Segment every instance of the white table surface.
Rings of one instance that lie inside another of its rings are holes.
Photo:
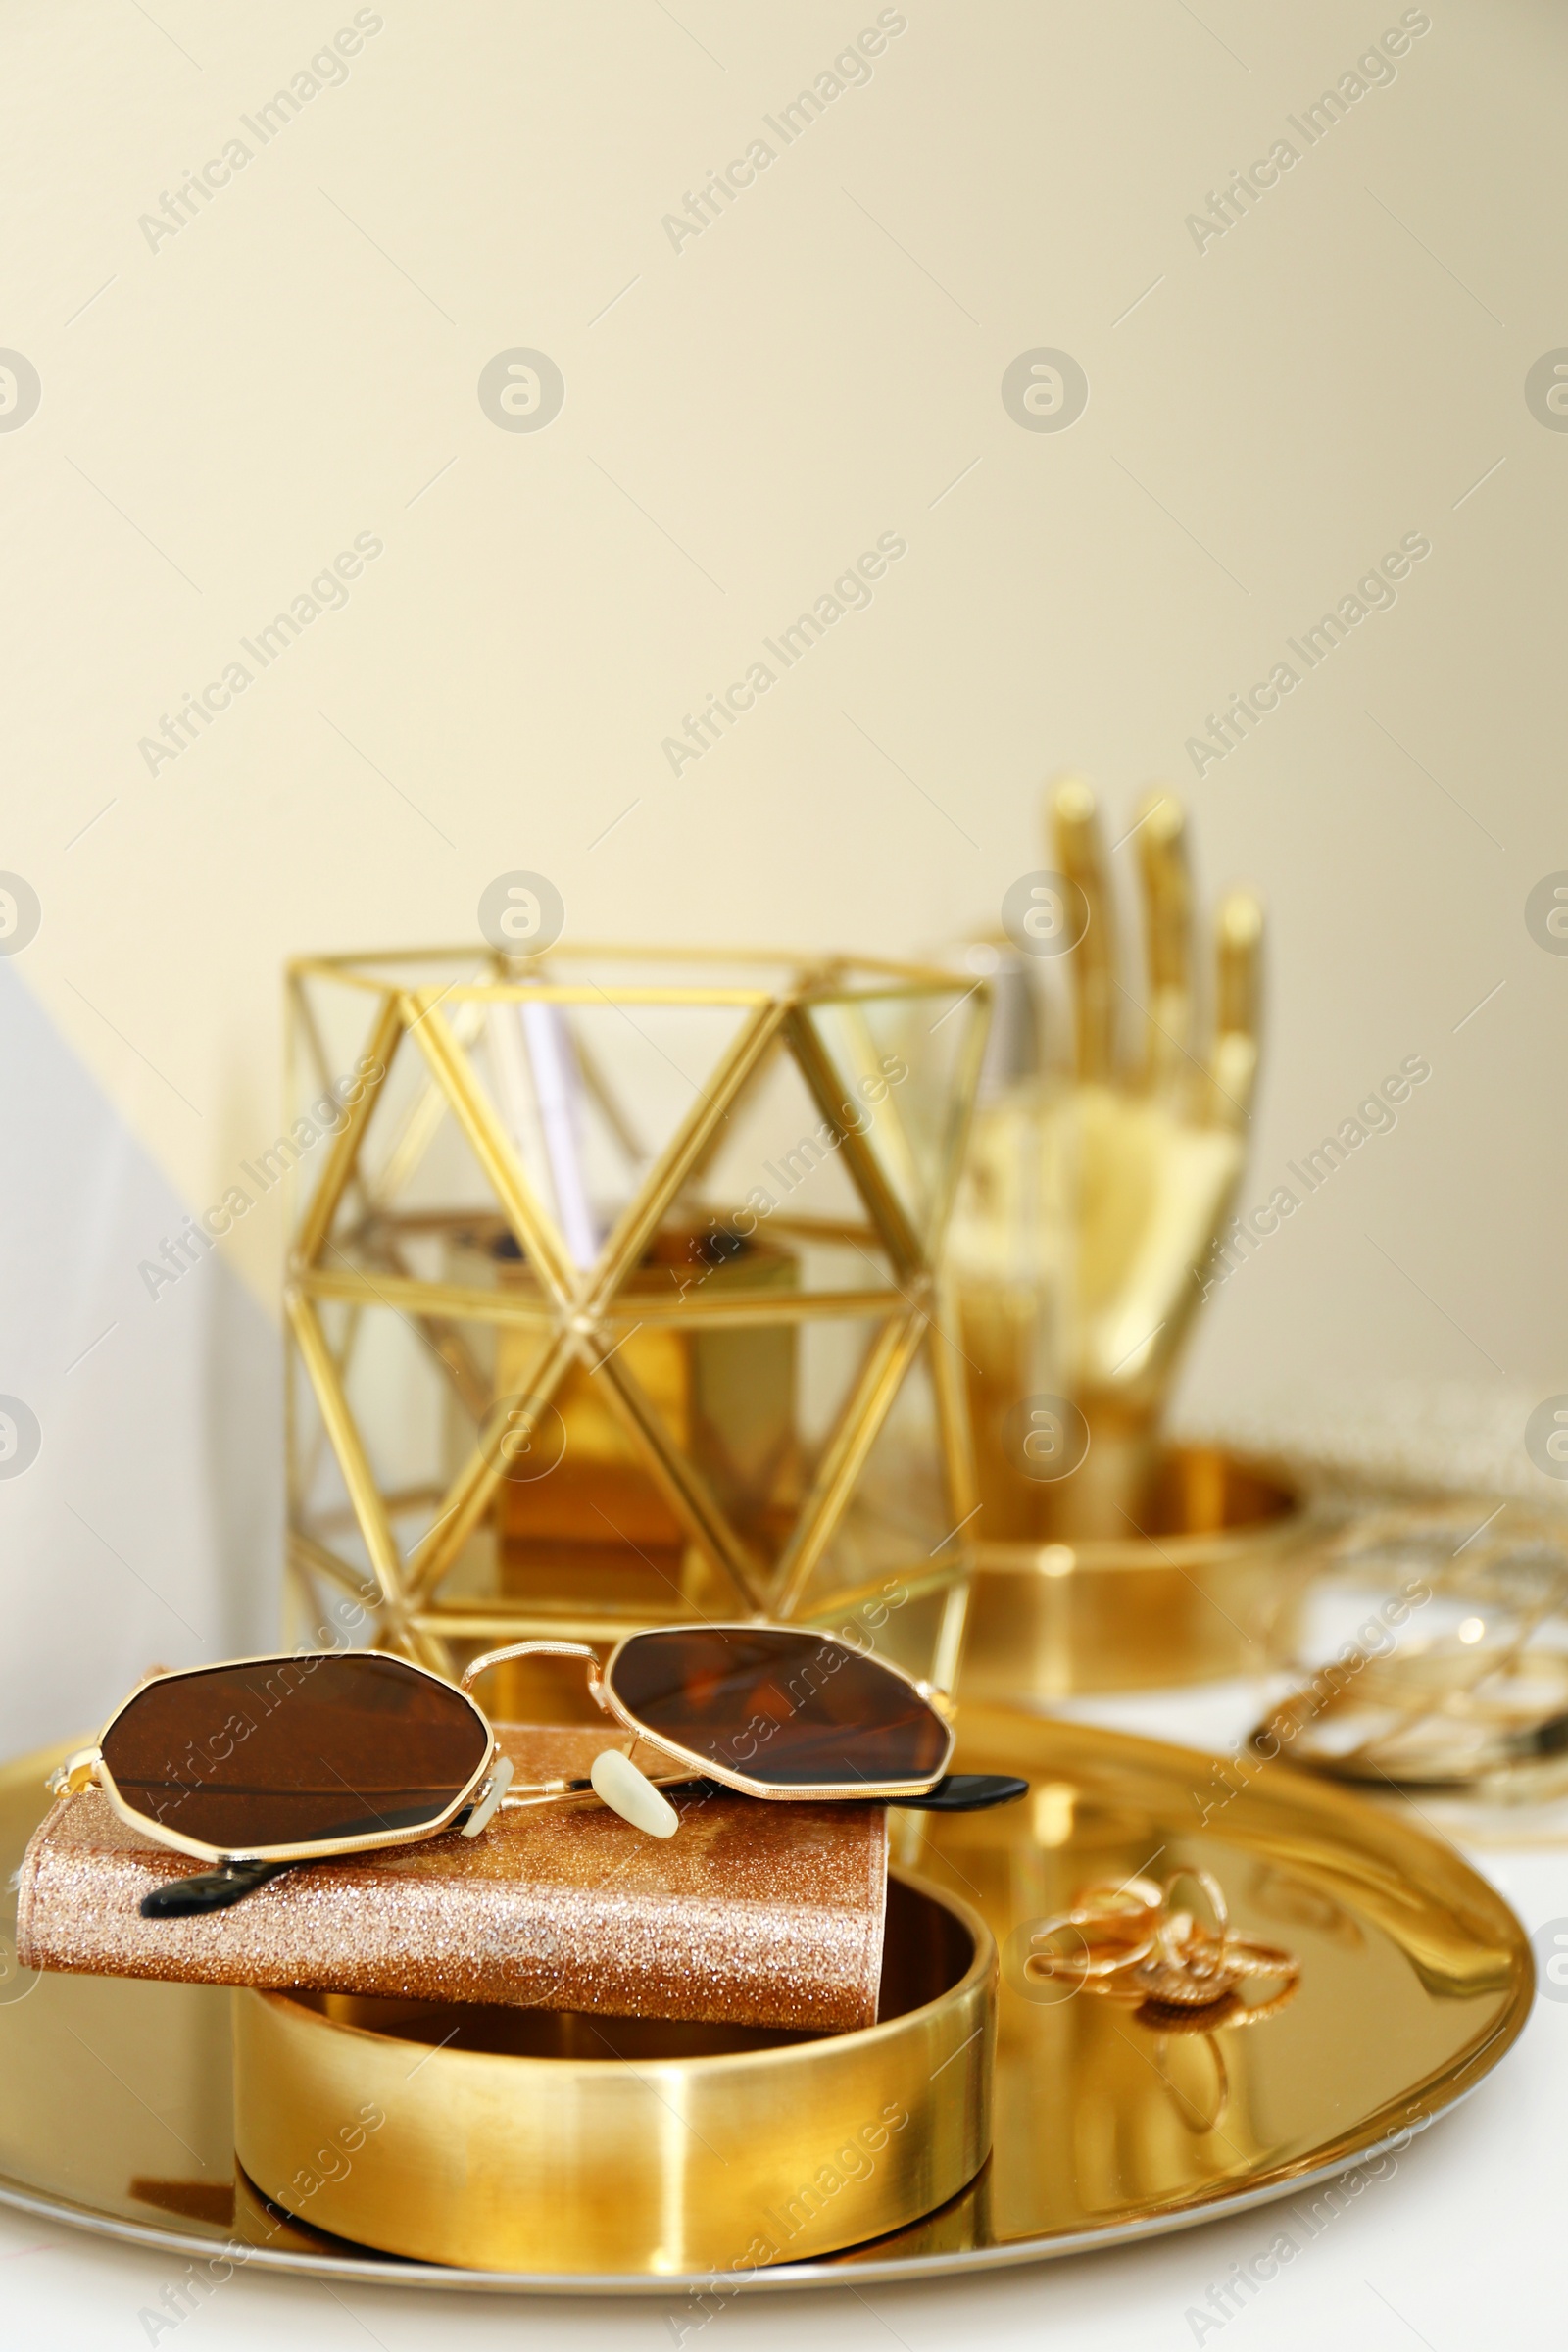
[[[183,2273],[183,2262],[0,2208],[0,2343],[6,2352],[95,2352],[177,2340],[180,2352],[288,2346],[288,2352],[402,2352],[537,2344],[565,2352],[740,2352],[795,2346],[808,2329],[813,2352],[882,2347],[1090,2345],[1098,2352],[1180,2352],[1220,2343],[1230,2352],[1396,2352],[1422,2344],[1437,2352],[1493,2344],[1512,2352],[1561,2352],[1568,2339],[1564,2278],[1568,2001],[1539,2000],[1521,2040],[1465,2103],[1423,2135],[1229,2320],[1214,2326],[1208,2291],[1266,2247],[1279,2227],[1269,2208],[1113,2252],[911,2285],[735,2297],[707,2322],[677,2293],[630,2299],[442,2295],[239,2271],[173,2329],[143,2319]],[[1255,1717],[1256,1686],[1084,1705],[1093,1720],[1225,1751]],[[1472,1856],[1532,1931],[1568,1914],[1568,1845],[1560,1850],[1490,1849]]]

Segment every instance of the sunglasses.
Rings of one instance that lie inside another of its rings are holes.
[[[645,1631],[620,1640],[604,1665],[585,1643],[526,1640],[474,1659],[456,1686],[410,1660],[374,1651],[298,1652],[149,1677],[116,1711],[95,1745],[70,1758],[49,1783],[57,1796],[98,1786],[122,1819],[150,1838],[219,1867],[157,1886],[140,1903],[143,1917],[178,1917],[224,1908],[298,1862],[416,1842],[452,1829],[475,1838],[502,1807],[595,1797],[650,1836],[672,1836],[680,1819],[661,1788],[699,1780],[759,1799],[882,1801],[930,1811],[977,1811],[1021,1796],[1028,1784],[1003,1776],[948,1774],[956,1734],[930,1687],[830,1636],[760,1624]],[[591,1697],[652,1756],[644,1772],[622,1745],[601,1752],[587,1778],[513,1786],[513,1767],[470,1689],[491,1667],[532,1654],[584,1660]]]

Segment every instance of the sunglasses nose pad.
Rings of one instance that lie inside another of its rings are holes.
[[[601,1753],[595,1760],[590,1773],[592,1788],[606,1805],[642,1832],[660,1838],[673,1836],[679,1824],[675,1809],[631,1762],[623,1752],[612,1748]]]
[[[470,1813],[460,1834],[466,1838],[476,1838],[486,1829],[500,1807],[514,1775],[514,1766],[510,1758],[502,1757],[496,1763],[486,1792]]]

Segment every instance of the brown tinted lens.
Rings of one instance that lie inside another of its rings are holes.
[[[629,1639],[614,1661],[611,1685],[620,1704],[650,1730],[718,1765],[775,1788],[927,1781],[942,1770],[950,1736],[942,1720],[900,1676],[833,1640],[802,1632],[751,1628],[650,1633]]]
[[[232,1854],[404,1830],[438,1819],[483,1763],[489,1740],[477,1712],[460,1693],[393,1658],[371,1653],[281,1657],[178,1675],[151,1685],[128,1701],[103,1739],[103,1757],[126,1805],[164,1827]]]

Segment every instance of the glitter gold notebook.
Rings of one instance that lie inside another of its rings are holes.
[[[674,1838],[652,1839],[598,1804],[503,1810],[476,1839],[454,1834],[387,1852],[336,1858],[286,1872],[224,1912],[144,1921],[137,1906],[151,1886],[209,1866],[140,1838],[95,1789],[57,1803],[31,1840],[19,1878],[18,1957],[28,1968],[601,2012],[617,2015],[834,2031],[874,2023],[881,1964],[886,1885],[886,1812],[880,1805],[769,1803],[725,1793],[671,1792],[683,1818]],[[519,1782],[585,1774],[608,1739],[592,1728],[497,1726]]]

